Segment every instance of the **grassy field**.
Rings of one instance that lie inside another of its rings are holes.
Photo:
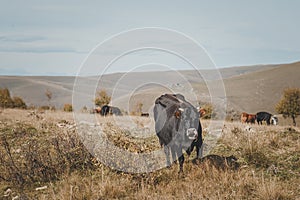
[[[300,199],[300,128],[287,126],[290,122],[282,120],[284,126],[265,126],[251,125],[250,131],[248,126],[239,122],[226,122],[223,129],[223,133],[216,146],[210,153],[225,156],[235,155],[241,167],[237,170],[221,170],[216,168],[208,163],[194,165],[191,161],[192,157],[186,159],[184,167],[184,175],[178,176],[178,167],[175,163],[169,168],[165,168],[149,173],[141,174],[127,173],[114,170],[104,165],[92,156],[85,148],[78,136],[72,113],[56,112],[42,112],[5,109],[0,114],[0,199],[11,199],[15,197],[22,199],[135,199],[270,199]],[[107,125],[105,131],[110,141],[120,147],[132,152],[150,152],[160,148],[156,137],[152,131],[153,123],[150,118],[134,117],[132,121],[139,129],[150,130],[149,137],[144,139],[136,139],[133,131],[125,131],[126,126],[123,116],[117,119],[123,123],[124,127],[116,128],[111,117],[104,118],[97,116],[98,124]],[[202,121],[204,130],[209,125],[209,121]]]

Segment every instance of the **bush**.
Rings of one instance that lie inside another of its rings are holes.
[[[26,109],[27,107],[27,106],[23,100],[22,98],[18,97],[13,97],[12,101],[13,99],[13,103],[14,107],[13,105],[14,108],[19,108]]]
[[[12,108],[13,106],[13,100],[11,98],[9,90],[6,88],[2,89],[0,89],[0,107],[5,108]]]
[[[94,101],[95,105],[101,107],[110,103],[111,99],[111,98],[107,93],[105,90],[102,90],[98,92],[97,95],[97,96]]]
[[[55,106],[51,106],[43,105],[44,106],[40,106],[38,109],[39,111],[43,111],[48,110],[55,111],[56,110]]]
[[[0,107],[5,108],[19,108],[26,109],[27,107],[25,103],[21,97],[11,97],[10,92],[7,88],[3,88],[5,89],[0,89]]]
[[[239,121],[240,119],[241,114],[237,111],[233,109],[228,109],[227,113],[226,114],[226,120],[229,121]]]
[[[204,119],[208,119],[215,118],[216,116],[216,112],[213,110],[215,109],[211,103],[203,103],[201,106],[201,108],[205,110],[205,113],[202,118]]]
[[[64,106],[63,110],[66,112],[72,112],[73,110],[73,108],[71,104],[64,104]]]
[[[37,109],[39,110],[43,110],[42,111],[46,110],[50,110],[50,106],[49,106],[43,105],[45,106],[41,106]]]

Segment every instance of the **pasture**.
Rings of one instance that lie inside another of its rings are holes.
[[[164,168],[153,172],[139,174],[122,172],[109,168],[90,155],[79,138],[72,114],[59,111],[49,111],[43,112],[9,109],[5,109],[0,114],[0,134],[1,139],[0,152],[0,199],[11,199],[15,197],[22,199],[80,199],[271,199],[300,199],[300,131],[298,127],[289,127],[289,119],[279,118],[279,126],[263,126],[243,124],[239,122],[225,122],[222,135],[210,153],[225,156],[235,155],[241,167],[237,170],[219,170],[205,163],[195,165],[191,161],[195,154],[185,160],[184,176],[178,176],[178,165],[174,164],[169,168]],[[105,131],[109,140],[117,146],[131,152],[149,152],[160,149],[157,137],[153,131],[153,122],[151,117],[132,117],[132,123],[136,126],[136,130],[145,130],[144,134],[148,137],[138,138],[139,132],[126,126],[125,116],[118,117],[119,125],[115,125],[113,117],[102,117],[97,115],[95,119],[100,124],[105,126]],[[209,120],[202,120],[204,140],[208,133],[207,128],[210,122]]]

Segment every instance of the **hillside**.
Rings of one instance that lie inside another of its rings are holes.
[[[283,90],[288,87],[296,87],[300,88],[300,62],[290,64],[278,65],[277,67],[262,71],[259,71],[223,80],[226,88],[226,93],[229,100],[229,106],[242,111],[252,112],[252,113],[263,110],[268,111],[274,113],[274,107],[281,97]]]
[[[93,92],[96,83],[98,89],[106,89],[110,94],[114,91],[113,104],[120,107],[124,110],[130,111],[139,102],[143,103],[145,112],[150,111],[155,98],[163,93],[170,92],[177,92],[186,94],[189,100],[195,93],[200,101],[209,101],[209,96],[206,85],[201,76],[205,73],[209,80],[215,80],[217,77],[213,71],[203,70],[200,75],[194,71],[184,71],[174,72],[170,71],[162,72],[145,72],[117,73],[104,75],[98,83],[98,77],[89,77],[84,79],[81,86],[83,89],[81,98],[89,108],[93,107],[92,97],[85,97],[85,92],[89,90]],[[224,81],[229,107],[239,111],[254,112],[265,110],[270,112],[274,112],[274,105],[279,99],[284,88],[289,87],[300,87],[299,73],[300,71],[300,62],[288,64],[234,67],[219,69]],[[45,95],[45,90],[50,90],[53,95],[50,103],[61,109],[64,103],[72,103],[72,94],[75,77],[33,76],[0,76],[0,87],[7,87],[11,92],[13,96],[21,96],[28,105],[48,105],[48,101]],[[192,84],[194,90],[188,91],[189,86],[187,83]]]

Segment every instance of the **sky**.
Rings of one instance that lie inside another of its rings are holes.
[[[300,11],[300,1],[292,0],[246,0],[242,1],[234,0],[221,1],[215,0],[182,1],[172,0],[167,1],[161,0],[146,1],[142,0],[118,1],[99,1],[55,0],[41,1],[37,0],[15,1],[1,0],[0,13],[0,75],[76,75],[94,50],[102,43],[121,33],[134,29],[141,29],[145,27],[154,27],[173,31],[184,34],[195,41],[203,47],[211,60],[220,68],[225,67],[251,65],[286,63],[300,61]],[[176,69],[182,69],[185,64],[170,54],[149,49],[134,52],[115,63],[110,72],[127,71],[137,66],[153,62],[163,65],[167,64]],[[120,44],[113,43],[102,53],[111,57],[116,56]],[[176,43],[177,41],[170,39],[169,43]],[[97,60],[103,60],[100,54]],[[133,65],[132,60],[139,60]],[[192,54],[192,50],[186,54]]]

